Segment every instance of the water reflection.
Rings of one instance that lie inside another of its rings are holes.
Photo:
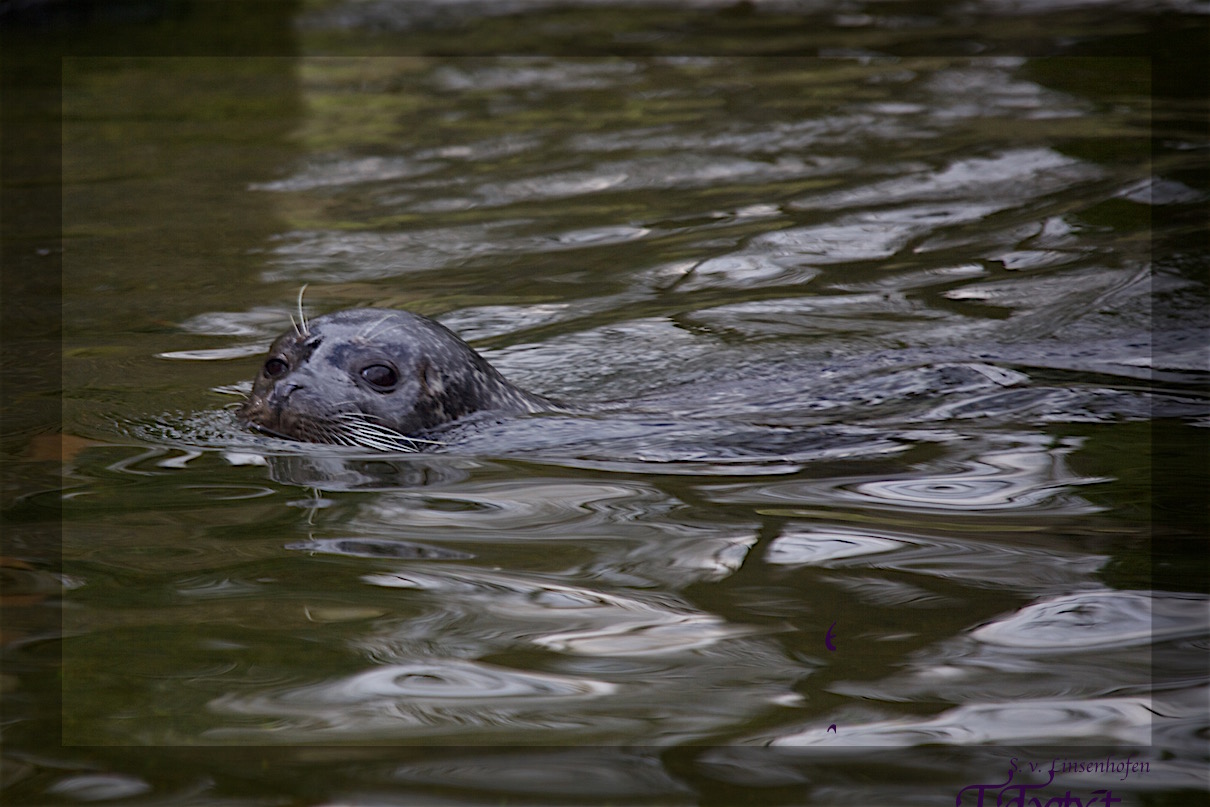
[[[1041,538],[1026,539],[1030,532],[1042,532],[1041,527],[1023,527],[1014,532],[1013,525],[999,525],[1013,540],[984,540],[968,535],[956,524],[949,528],[959,534],[949,538],[941,528],[930,534],[916,534],[894,531],[890,525],[876,532],[842,525],[832,526],[825,523],[817,527],[789,529],[769,545],[765,562],[791,567],[818,566],[826,568],[876,568],[960,580],[971,585],[983,585],[1003,589],[1019,588],[1027,592],[1051,590],[1080,584],[1090,579],[1110,559],[1105,555],[1064,551]],[[885,594],[875,587],[876,599],[885,599]],[[985,530],[993,530],[992,524],[981,522]],[[842,579],[838,585],[850,586]]]
[[[843,740],[823,726],[767,740],[775,745],[835,747],[839,745],[877,747],[900,747],[927,744],[972,745],[982,744],[1011,745],[1032,743],[1042,736],[1055,745],[1103,745],[1108,742],[1126,745],[1145,745],[1149,743],[1152,713],[1149,700],[1142,698],[1115,698],[1097,699],[1082,698],[1055,702],[1018,699],[1006,704],[988,703],[960,707],[928,720],[847,721]]]
[[[843,681],[833,685],[837,692],[871,702],[900,696],[923,701],[939,698],[966,704],[925,720],[887,719],[861,713],[827,715],[814,726],[771,739],[777,745],[912,745],[920,742],[1009,744],[1026,741],[1043,730],[1059,744],[1102,744],[1107,736],[1126,744],[1150,744],[1152,722],[1167,709],[1152,702],[1148,683],[1150,659],[1137,653],[1140,646],[1197,640],[1203,634],[1196,617],[1207,606],[1205,597],[1098,590],[1049,598],[989,622],[941,646],[916,653],[902,672],[882,682]],[[826,725],[843,720],[848,729],[843,738],[827,736]],[[997,702],[1011,695],[1011,702]]]
[[[919,468],[910,473],[895,474],[898,478],[852,478],[798,479],[781,483],[764,481],[759,485],[722,485],[711,488],[710,496],[720,502],[743,502],[781,506],[779,513],[792,515],[795,508],[844,503],[850,506],[915,510],[938,514],[968,511],[984,517],[1002,510],[1006,513],[1047,513],[1055,515],[1075,515],[1095,512],[1097,508],[1074,492],[1076,487],[1106,480],[1079,476],[1069,470],[1065,459],[1076,448],[1073,443],[1055,445],[1047,435],[986,436],[982,442],[970,437],[963,443],[948,445],[949,453],[938,469]]]
[[[1109,583],[1147,551],[1139,467],[1151,416],[1207,417],[1195,351],[1152,359],[1148,229],[1155,205],[1192,203],[1197,192],[1128,159],[1097,159],[1097,148],[1130,133],[1145,110],[1129,97],[1108,103],[1042,86],[1022,59],[492,59],[304,60],[300,74],[312,109],[296,134],[300,155],[238,187],[275,212],[276,229],[241,260],[241,282],[152,333],[106,322],[150,368],[93,352],[69,333],[72,429],[119,444],[83,451],[74,465],[63,552],[73,586],[64,677],[70,739],[130,743],[567,743],[669,746],[731,742],[825,749],[928,747],[1052,742],[1192,745],[1205,718],[1150,734],[1153,711],[1191,712],[1186,691],[1150,699],[1150,658],[1205,642],[1193,626],[1205,601]],[[457,329],[519,385],[577,404],[569,414],[475,422],[426,455],[374,455],[270,440],[241,432],[215,393],[238,393],[305,282],[310,312],[367,304],[420,309]],[[567,752],[568,772],[518,753],[504,764],[480,754],[392,763],[378,781],[411,787],[461,777],[492,794],[575,793],[592,781],[603,798],[658,798],[687,789],[657,757],[619,754],[603,769]],[[712,774],[728,781],[819,782],[819,771],[765,761]]]
[[[1116,649],[1197,636],[1195,619],[1208,605],[1206,598],[1191,595],[1122,591],[1095,591],[1061,596],[1029,606],[1010,617],[981,626],[970,634],[978,641],[1002,647],[1041,653],[1066,648],[1082,651]]]
[[[217,727],[206,732],[205,739],[237,738],[258,742],[296,742],[307,736],[338,736],[354,740],[442,737],[460,743],[493,742],[494,732],[541,731],[608,742],[623,740],[642,709],[675,734],[711,732],[728,725],[743,711],[793,701],[789,685],[800,675],[749,627],[725,624],[718,616],[695,611],[690,603],[656,591],[644,596],[636,589],[574,586],[533,575],[452,565],[365,575],[364,582],[401,596],[406,592],[417,615],[404,621],[378,618],[352,645],[374,663],[368,668],[321,682],[265,686],[221,696],[208,705],[219,714],[274,719],[267,727]],[[669,696],[692,680],[705,698],[715,691],[728,691],[728,697],[706,710],[685,708]],[[524,667],[505,665],[505,659],[524,660]]]
[[[553,710],[561,700],[580,701],[607,696],[615,689],[607,683],[590,681],[581,676],[573,678],[508,670],[481,663],[449,659],[431,659],[424,663],[385,665],[344,679],[246,698],[227,696],[211,703],[211,708],[229,714],[276,718],[270,730],[214,729],[206,735],[217,740],[238,738],[254,742],[298,742],[304,735],[336,739],[342,735],[355,738],[396,737],[405,726],[420,734],[455,726],[484,732],[494,726],[512,730],[529,723],[532,728],[556,728],[559,722],[574,726],[576,719],[559,720],[528,717],[526,711],[540,709]]]

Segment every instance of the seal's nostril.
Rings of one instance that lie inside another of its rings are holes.
[[[303,388],[303,385],[298,384],[291,381],[286,381],[275,386],[271,391],[268,400],[279,408],[286,402],[293,393]]]

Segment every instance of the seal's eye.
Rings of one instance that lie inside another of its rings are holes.
[[[388,391],[396,386],[398,382],[398,375],[395,369],[385,364],[374,364],[363,368],[360,372],[361,377],[369,384],[377,390],[382,391]]]
[[[270,358],[264,363],[263,371],[266,377],[271,378],[276,378],[284,374],[288,369],[287,363],[281,359],[277,358]]]

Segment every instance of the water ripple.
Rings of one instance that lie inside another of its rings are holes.
[[[966,213],[961,213],[957,206],[945,208],[952,214],[968,220],[981,219],[998,210],[1004,209],[1028,198],[1097,178],[1101,172],[1093,166],[1048,148],[1009,150],[992,157],[978,157],[954,161],[939,171],[924,171],[875,183],[862,187],[801,198],[792,203],[794,208],[831,210],[869,205],[886,205],[908,201],[937,200],[951,205],[954,197],[981,201],[981,207]]]
[[[712,183],[725,182],[732,183],[776,180],[805,177],[818,172],[818,166],[785,155],[773,161],[752,160],[716,155],[702,155],[680,152],[675,155],[664,155],[599,164],[589,169],[554,173],[512,181],[483,183],[475,191],[479,204],[490,206],[509,205],[527,201],[558,199],[610,191],[635,190],[659,188],[692,188]]]
[[[608,657],[620,657],[682,653],[710,646],[723,638],[745,634],[751,631],[741,626],[728,626],[720,618],[703,614],[695,614],[672,620],[663,617],[659,622],[632,621],[628,624],[613,624],[601,628],[552,634],[534,639],[536,644],[561,652]]]
[[[1201,624],[1205,619],[1210,601],[1199,595],[1181,595],[1152,592],[1106,590],[1076,593],[1057,597],[1028,606],[1013,614],[980,627],[970,634],[978,641],[1004,647],[1047,653],[1060,649],[1084,651],[1095,649],[1105,650],[1139,646],[1179,638],[1191,639],[1203,635]]]
[[[1073,449],[1067,445],[1052,446],[1048,437],[1041,435],[1010,447],[986,446],[975,457],[947,459],[946,466],[959,466],[960,471],[919,471],[890,478],[872,478],[786,481],[755,486],[719,486],[710,493],[720,501],[743,501],[787,507],[825,504],[918,510],[922,512],[987,514],[1044,511],[1051,514],[1088,514],[1102,509],[1073,493],[1072,487],[1105,481],[1101,478],[1077,476],[1066,467],[1065,456]],[[793,510],[778,511],[793,514]]]
[[[765,556],[767,562],[780,565],[804,565],[825,564],[834,560],[867,556],[913,546],[913,542],[902,539],[859,533],[828,532],[820,530],[806,530],[780,536],[769,546]]]
[[[942,510],[992,511],[997,510],[1042,509],[1072,513],[1091,513],[1101,509],[1070,493],[1070,486],[1105,481],[1094,478],[1053,479],[1054,458],[1041,451],[1010,451],[984,454],[960,473],[880,481],[861,482],[841,489],[851,498],[880,504]]]
[[[529,643],[561,652],[598,656],[621,657],[648,655],[669,656],[714,645],[724,639],[753,633],[751,626],[729,624],[718,616],[697,611],[667,594],[648,598],[639,592],[616,593],[507,574],[446,567],[444,571],[424,572],[412,570],[363,576],[366,583],[389,588],[417,589],[464,603],[474,602],[486,611],[506,616],[512,622],[533,625],[523,630]]]
[[[1054,541],[1018,533],[995,540],[976,540],[966,536],[947,537],[934,525],[934,534],[928,535],[838,526],[801,527],[791,526],[767,547],[764,562],[785,567],[819,567],[831,569],[883,569],[960,581],[969,585],[1037,592],[1081,583],[1103,567],[1109,558],[1105,555],[1075,552],[1055,546]],[[861,592],[861,583],[845,577],[836,581],[837,585]]]
[[[295,549],[314,553],[333,554],[354,557],[377,558],[444,560],[455,559],[471,559],[473,554],[447,548],[431,546],[408,541],[367,537],[354,538],[314,539],[285,545],[287,549]]]
[[[820,746],[903,747],[939,744],[962,746],[977,745],[1023,745],[1028,744],[1063,745],[1150,744],[1152,713],[1149,700],[1141,698],[1103,698],[1083,700],[1020,700],[1009,703],[985,703],[960,706],[928,719],[848,719],[833,715],[806,729],[764,738],[764,742],[777,746]],[[832,723],[845,727],[832,733],[826,727]]]
[[[209,708],[222,714],[275,719],[267,728],[225,728],[209,731],[206,736],[218,739],[255,737],[263,741],[295,742],[299,731],[315,736],[392,736],[406,731],[408,736],[424,735],[424,730],[514,728],[542,720],[540,710],[549,710],[560,702],[600,698],[615,692],[615,685],[581,676],[575,677],[527,672],[475,661],[434,658],[414,662],[385,665],[315,684],[259,691],[250,695],[228,694],[212,700]]]
[[[441,164],[416,162],[402,157],[371,156],[367,157],[339,159],[325,162],[316,162],[303,168],[290,177],[281,180],[250,184],[249,190],[284,192],[313,190],[326,187],[381,182],[423,175],[441,169]]]
[[[411,529],[426,530],[444,527],[454,527],[460,532],[485,530],[494,533],[504,531],[537,530],[560,538],[571,524],[580,529],[602,523],[619,522],[642,517],[675,505],[664,492],[647,483],[621,480],[581,481],[552,478],[544,479],[531,475],[523,486],[510,481],[467,483],[457,489],[425,494],[400,493],[379,497],[361,508],[361,516],[367,524],[386,525],[405,521]]]

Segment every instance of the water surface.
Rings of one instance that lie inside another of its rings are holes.
[[[1192,434],[1209,414],[1195,320],[1167,313],[1204,310],[1205,290],[1192,269],[1155,264],[1160,216],[1204,202],[1177,147],[1153,166],[1150,121],[1173,111],[1149,93],[1146,59],[859,55],[825,59],[718,56],[69,60],[64,69],[64,429],[72,438],[62,491],[37,494],[18,506],[33,519],[40,497],[63,497],[62,740],[74,750],[45,769],[29,739],[16,776],[33,801],[209,799],[208,775],[228,783],[241,758],[180,747],[247,746],[272,761],[277,791],[354,803],[710,802],[709,788],[769,788],[771,803],[948,800],[969,783],[1002,781],[1010,763],[1090,753],[1151,761],[1133,780],[1066,774],[1048,794],[1111,787],[1124,804],[1147,804],[1150,792],[1204,789],[1202,671],[1166,677],[1205,647],[1205,588],[1192,567],[1151,575],[1150,450],[1157,428]],[[484,421],[421,455],[377,455],[275,441],[242,432],[227,406],[246,390],[267,344],[286,327],[303,284],[308,316],[351,306],[400,307],[433,316],[459,332],[519,386],[577,404],[574,412]],[[150,772],[130,745],[184,761],[176,774]],[[269,803],[236,787],[221,798]]]

